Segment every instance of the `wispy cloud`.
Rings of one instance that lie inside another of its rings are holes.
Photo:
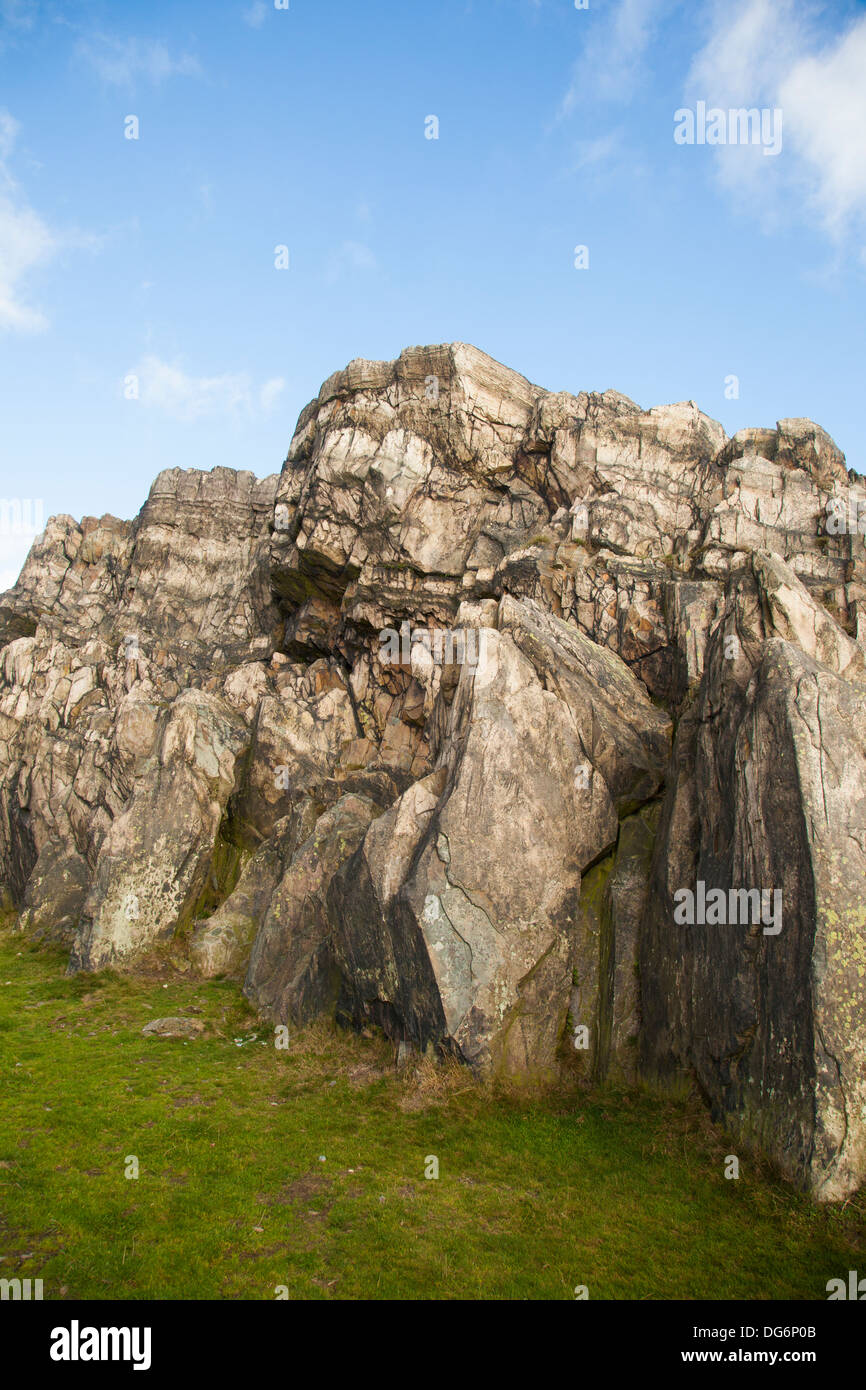
[[[42,312],[26,301],[26,278],[33,268],[50,260],[59,248],[59,239],[27,202],[8,169],[8,161],[13,151],[21,126],[8,111],[0,108],[0,330],[28,332],[38,332],[46,326],[47,320]]]
[[[789,71],[779,90],[779,103],[785,114],[786,130],[800,157],[811,203],[833,237],[843,236],[853,224],[866,217],[866,19],[865,15],[835,44],[799,62]]]
[[[575,32],[581,47],[580,55],[573,67],[568,88],[560,104],[559,117],[568,116],[584,99],[624,102],[631,98],[642,77],[645,56],[658,27],[673,7],[670,0],[618,0],[597,15],[592,9],[575,13]]]
[[[37,332],[47,327],[47,320],[42,311],[28,304],[23,296],[25,278],[32,268],[51,259],[57,249],[57,242],[43,220],[28,206],[15,204],[10,198],[0,196],[0,329],[28,332]]]
[[[715,0],[706,7],[707,39],[693,60],[687,85],[700,88],[715,102],[737,105],[751,100],[771,97],[782,75],[796,62],[809,38],[811,23],[808,10],[801,4],[795,5],[790,0],[726,0]]]
[[[708,38],[692,64],[686,94],[723,108],[769,106],[782,109],[784,152],[779,160],[760,159],[761,149],[751,146],[717,146],[713,152],[722,185],[772,218],[805,215],[837,243],[866,231],[866,15],[859,15],[840,32],[826,32],[826,10],[788,0],[727,0],[712,7]]]
[[[137,379],[138,399],[144,406],[157,409],[180,421],[193,422],[209,417],[253,417],[271,412],[286,385],[282,378],[272,378],[257,386],[248,373],[226,373],[215,376],[192,376],[177,365],[165,362],[155,355],[145,355],[130,374]]]
[[[79,58],[90,65],[104,82],[114,86],[132,87],[138,79],[143,79],[157,85],[174,76],[200,77],[203,72],[197,58],[188,54],[174,56],[163,42],[130,37],[123,39],[104,34],[100,34],[79,42],[75,50]]]
[[[272,410],[285,387],[285,382],[283,378],[273,378],[266,381],[259,390],[258,396],[261,409],[266,412]]]

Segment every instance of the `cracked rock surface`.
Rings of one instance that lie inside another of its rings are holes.
[[[480,1071],[540,1075],[566,1064],[588,1080],[693,1077],[742,1143],[771,1155],[792,1180],[824,1200],[848,1196],[866,1173],[866,560],[863,532],[827,521],[857,515],[866,493],[828,434],[807,419],[741,431],[731,439],[691,401],[644,411],[618,392],[547,392],[465,343],[405,350],[395,362],[356,361],[330,378],[302,413],[280,474],[170,469],[159,474],[137,519],[52,517],[0,608],[0,895],[23,933],[68,946],[71,970],[124,969],[159,951],[204,975],[235,975],[264,1017],[297,1024],[324,1013],[352,1026],[380,1025],[397,1043],[458,1056]],[[681,897],[700,888],[732,911],[682,921]]]

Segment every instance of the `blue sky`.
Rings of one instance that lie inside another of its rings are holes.
[[[828,428],[858,471],[866,472],[862,423],[866,300],[866,5],[845,0],[592,0],[581,10],[570,0],[299,0],[278,11],[271,0],[0,1],[0,496],[41,501],[44,513],[135,515],[160,468],[226,465],[265,474],[280,469],[299,411],[328,375],[354,357],[391,358],[409,344],[468,340],[548,389],[620,389],[644,406],[691,398],[729,430],[805,414]],[[675,143],[675,111],[703,102],[783,111],[783,148]],[[24,535],[0,535],[0,590],[12,581],[30,542]],[[589,268],[575,268],[575,246],[588,246]],[[275,247],[288,246],[289,269],[275,268]],[[125,138],[128,116],[138,117],[138,140]],[[426,139],[427,117],[436,115],[439,139]]]

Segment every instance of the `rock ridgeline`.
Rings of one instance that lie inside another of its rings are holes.
[[[205,975],[236,974],[263,1016],[285,1023],[327,1014],[353,1026],[376,1023],[398,1042],[456,1054],[478,1069],[543,1074],[566,1058],[587,1079],[692,1076],[741,1142],[771,1156],[791,1179],[825,1200],[849,1195],[866,1173],[866,557],[858,527],[827,528],[828,507],[855,514],[864,492],[827,433],[805,419],[727,435],[691,402],[644,411],[619,393],[548,393],[465,344],[407,350],[393,363],[355,361],[327,381],[300,418],[282,473],[262,479],[229,469],[163,471],[135,522],[53,517],[0,606],[0,889],[22,932],[69,945],[72,970],[128,967],[154,949]],[[397,660],[383,649],[383,630],[401,636]]]

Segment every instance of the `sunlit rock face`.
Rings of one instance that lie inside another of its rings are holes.
[[[352,1026],[376,1025],[417,1049],[453,1053],[479,1071],[540,1076],[564,1067],[590,1082],[693,1076],[743,1144],[770,1154],[793,1180],[826,1200],[846,1196],[862,1182],[866,1165],[866,608],[863,486],[821,427],[797,418],[732,437],[690,402],[644,410],[619,393],[547,392],[466,344],[407,349],[395,362],[356,361],[330,378],[302,413],[280,474],[166,469],[136,520],[52,518],[0,607],[0,893],[25,934],[68,945],[71,969],[131,968],[156,951],[203,975],[234,975],[262,1014],[280,1023],[326,1015]]]

